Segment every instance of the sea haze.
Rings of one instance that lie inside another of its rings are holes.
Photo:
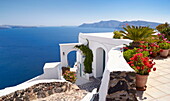
[[[1,67],[0,76],[0,89],[11,86],[15,86],[16,85],[32,78],[43,73],[43,67],[45,63],[50,62],[59,62],[60,60],[59,47],[59,43],[65,43],[78,42],[78,36],[79,32],[85,32],[83,33],[94,32],[112,32],[116,29],[110,28],[90,28],[70,27],[40,27],[36,28],[20,28],[4,29],[0,29],[0,69]],[[71,66],[73,65],[75,61],[75,52],[73,52],[68,56],[69,58],[69,65]],[[70,58],[70,57],[74,57],[74,58]]]

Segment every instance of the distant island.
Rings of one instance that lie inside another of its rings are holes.
[[[87,27],[102,28],[122,28],[122,27],[127,25],[142,26],[148,26],[155,29],[156,26],[162,23],[152,22],[138,20],[136,21],[123,21],[123,22],[115,20],[111,20],[109,21],[102,21],[94,23],[85,23],[79,26],[80,27]]]
[[[26,26],[14,25],[0,25],[0,29],[4,29],[17,28],[36,28],[38,26]]]

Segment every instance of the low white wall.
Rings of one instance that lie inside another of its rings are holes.
[[[123,45],[120,46],[114,47],[114,48],[110,50],[108,56],[109,56],[108,61],[106,65],[105,72],[104,70],[103,76],[100,87],[99,92],[99,101],[105,101],[108,90],[108,86],[110,78],[110,72],[115,71],[128,71],[126,72],[134,71],[127,63],[123,56],[123,54],[120,50],[121,47],[122,49]]]
[[[39,83],[52,82],[65,82],[65,79],[62,78],[61,69],[61,63],[59,62],[54,62],[52,63],[47,63],[45,64],[43,70],[44,68],[44,72],[43,74],[36,77],[32,79],[20,84],[16,86],[10,87],[8,87],[4,89],[0,90],[0,96],[6,95],[10,93],[14,92],[18,90],[24,89]]]

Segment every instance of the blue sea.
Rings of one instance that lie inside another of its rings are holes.
[[[40,27],[36,28],[22,28],[4,29],[0,29],[0,89],[11,86],[14,86],[32,78],[39,75],[43,73],[43,67],[45,63],[50,62],[59,62],[60,60],[59,47],[59,43],[67,43],[78,42],[78,34],[81,32],[85,33],[94,32],[112,32],[116,29],[106,28],[90,28],[70,27]],[[74,61],[75,63],[75,52],[73,52],[69,54],[69,65],[73,67]],[[74,57],[74,58],[70,58],[70,57]]]

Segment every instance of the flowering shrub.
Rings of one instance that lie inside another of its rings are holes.
[[[156,44],[158,43],[150,43],[149,48],[150,46],[149,51],[151,56],[153,56],[158,53],[160,52],[160,46]]]
[[[64,78],[68,81],[73,82],[71,83],[75,83],[75,82],[77,78],[76,77],[76,73],[75,72],[67,71],[66,71],[63,76],[64,76]]]
[[[139,48],[145,50],[143,51],[148,51],[151,57],[155,57],[158,55],[156,54],[160,52],[160,48],[158,44],[157,43],[157,42],[152,43],[144,42],[140,42],[141,44]]]
[[[148,75],[149,73],[149,71],[150,73],[152,68],[153,68],[153,72],[154,71],[157,69],[152,67],[156,64],[155,63],[155,61],[154,63],[152,59],[151,61],[148,57],[144,57],[142,53],[138,53],[136,54],[131,58],[130,57],[130,61],[128,63],[136,72],[137,74],[144,75]]]
[[[161,42],[163,43],[159,43],[160,48],[163,49],[169,49],[170,48],[170,44],[166,42]]]
[[[165,39],[165,34],[163,34],[159,33],[158,36],[161,42],[162,41],[166,41],[167,39],[166,37]]]
[[[123,55],[126,61],[129,62],[130,61],[130,57],[131,58],[137,53],[141,53],[145,56],[143,57],[147,57],[149,55],[149,51],[146,49],[135,48],[133,49],[129,49],[123,52]],[[126,46],[126,48],[127,48],[127,47]]]

